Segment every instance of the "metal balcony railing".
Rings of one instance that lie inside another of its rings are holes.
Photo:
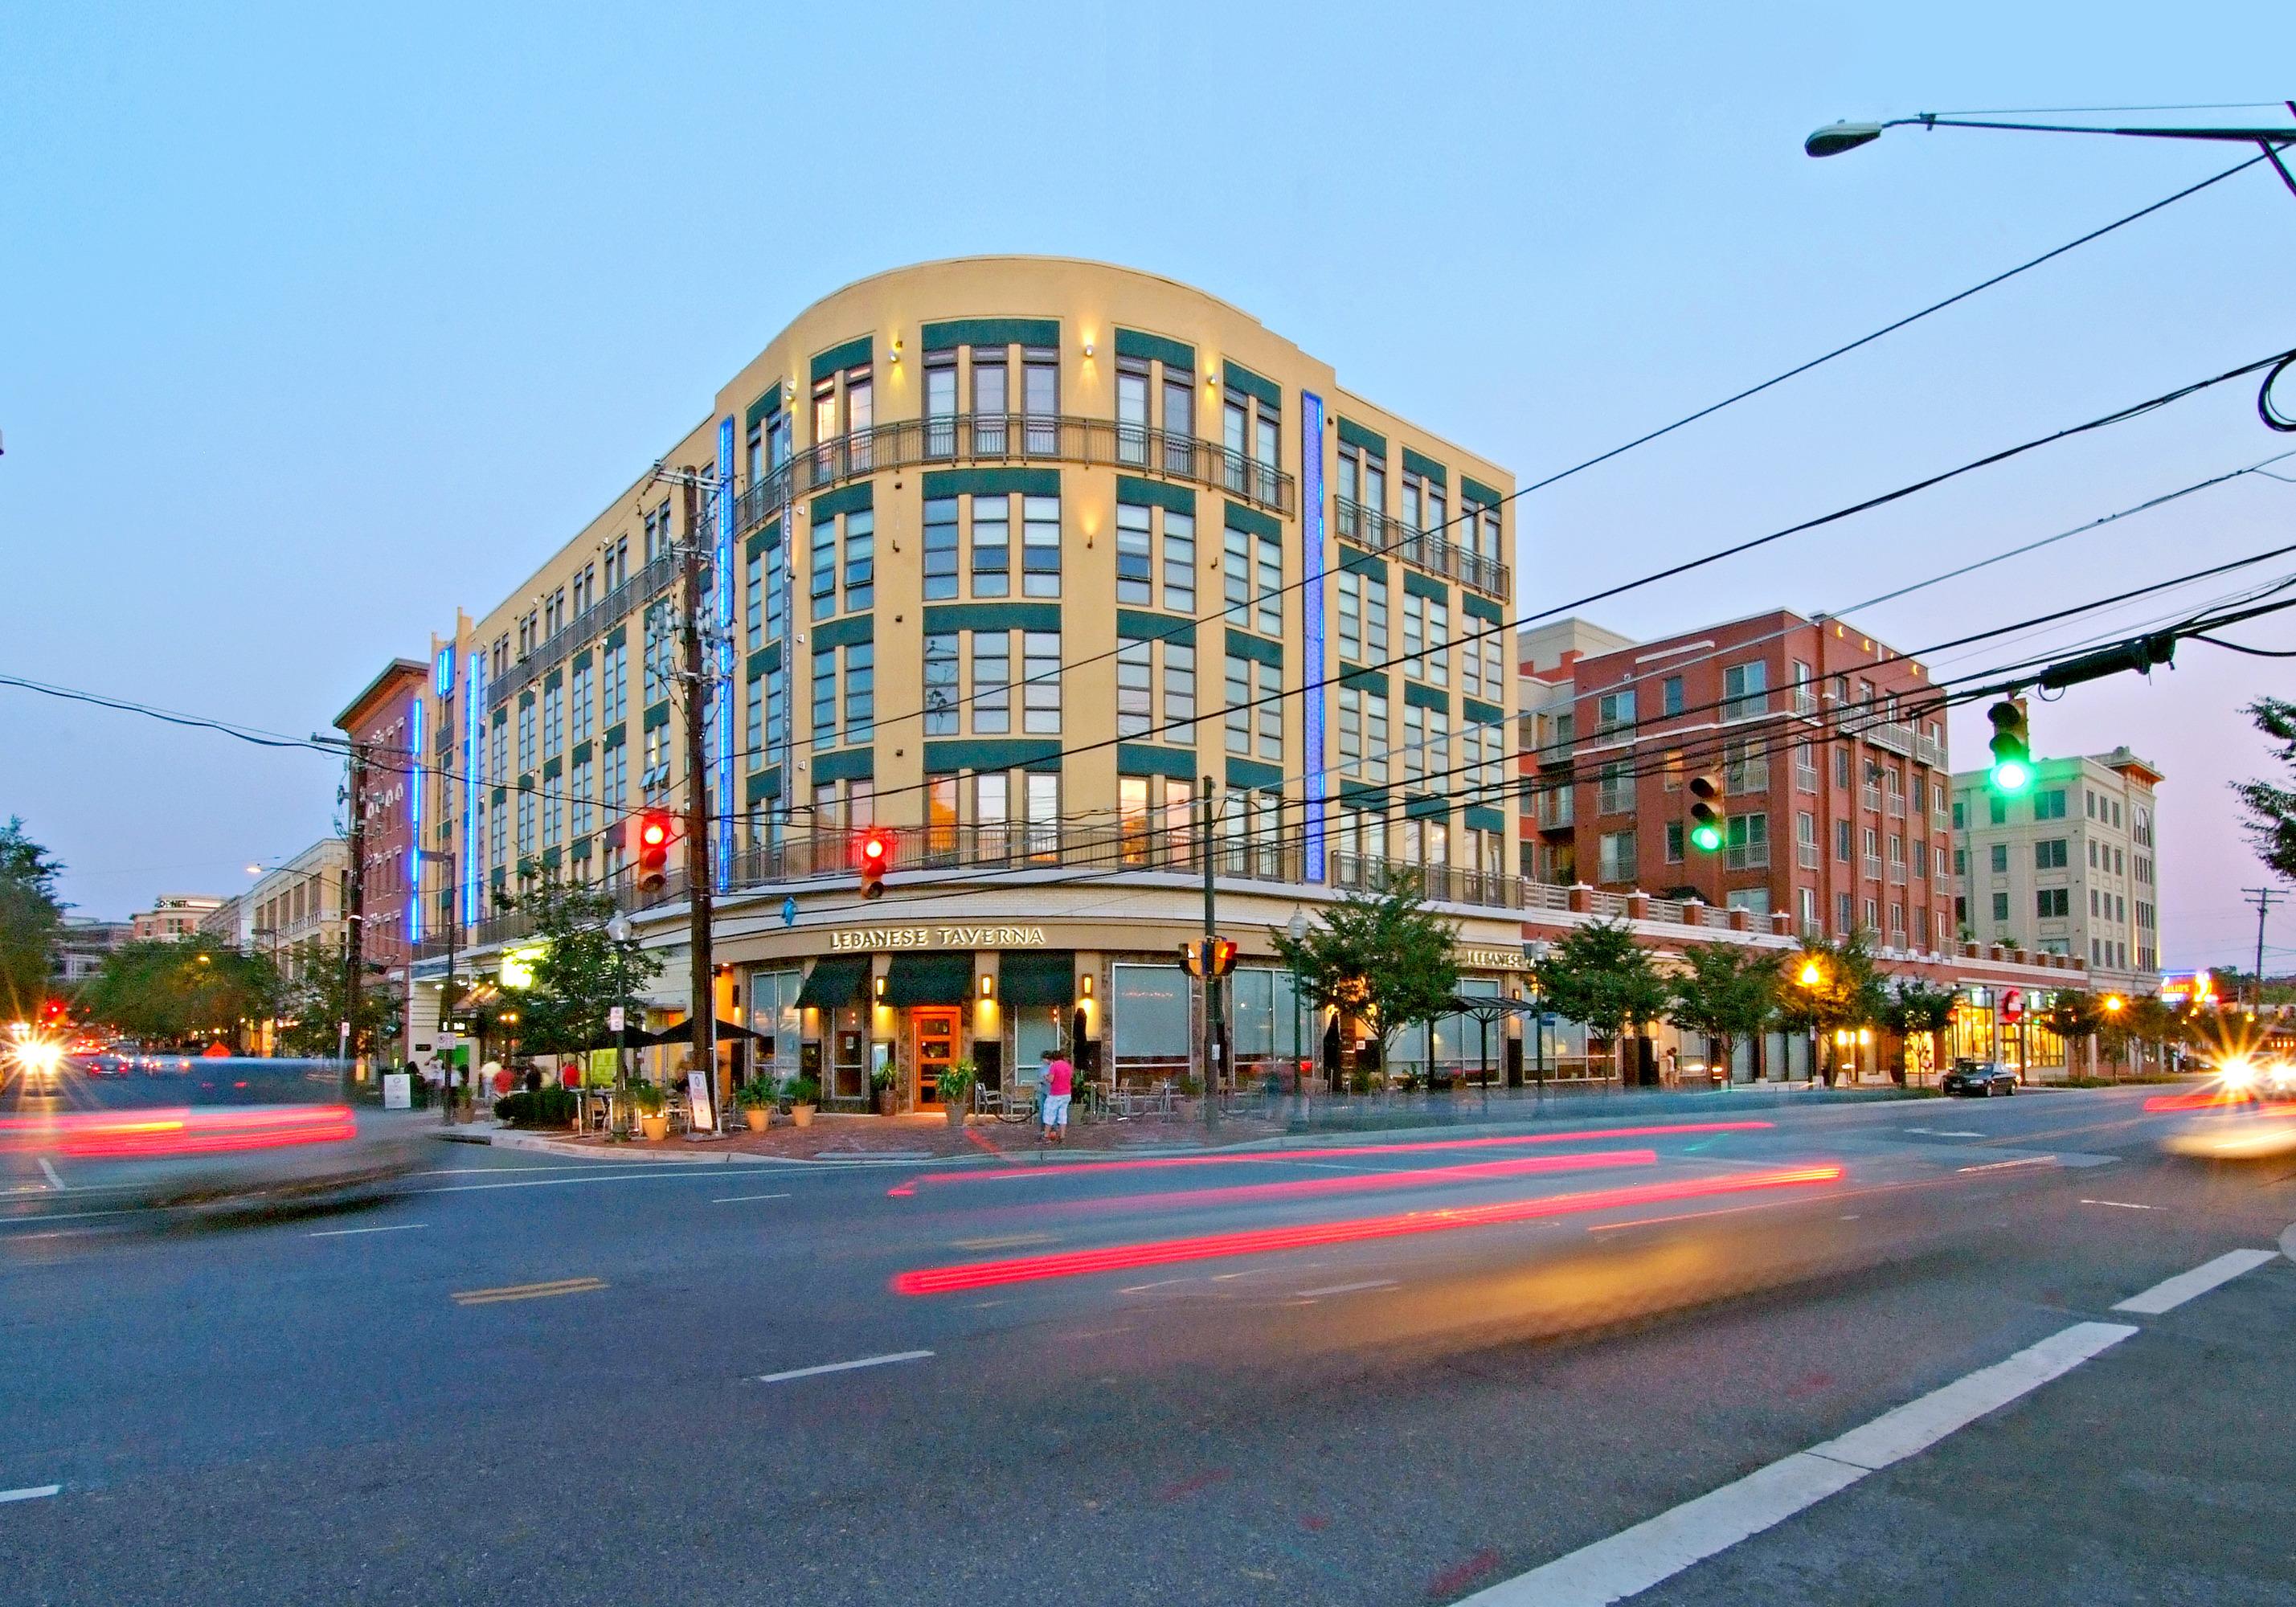
[[[1800,868],[1807,870],[1816,870],[1820,868],[1821,857],[1818,845],[1812,842],[1797,843],[1797,863]]]
[[[1370,506],[1334,496],[1334,527],[1340,537],[1365,546],[1391,553],[1423,570],[1453,578],[1473,589],[1501,598],[1507,594],[1509,568],[1504,562],[1475,553],[1438,533],[1424,531]]]

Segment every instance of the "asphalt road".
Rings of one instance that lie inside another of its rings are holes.
[[[104,1206],[17,1157],[0,1174],[0,1602],[1283,1603],[1577,1602],[1551,1564],[1614,1580],[1648,1575],[1684,1505],[1866,1424],[2079,1329],[2098,1353],[1890,1462],[1649,1580],[1652,1603],[2296,1602],[2288,1512],[2296,1267],[2276,1253],[2158,1314],[2115,1305],[2236,1250],[2272,1250],[2296,1217],[2296,1161],[2219,1166],[2161,1155],[2166,1127],[2136,1090],[1750,1111],[1724,1095],[1578,1125],[1309,1140],[1243,1157],[874,1164],[627,1165],[436,1144],[395,1198],[364,1209],[234,1223]],[[1746,1504],[1726,1495],[1691,1513],[1727,1529]]]

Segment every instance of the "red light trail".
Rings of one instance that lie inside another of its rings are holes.
[[[1145,1202],[1161,1208],[1271,1200],[1488,1180],[1525,1175],[1656,1164],[1655,1150],[1639,1149],[1532,1157],[1450,1167],[1426,1168],[1347,1177],[1300,1179],[1182,1191],[1169,1193],[1135,1194],[1073,1202],[1078,1209],[1103,1209]]]
[[[0,1152],[50,1152],[69,1158],[95,1159],[176,1156],[278,1148],[352,1140],[357,1136],[355,1116],[348,1105],[252,1109],[180,1107],[114,1111],[64,1112],[44,1117],[0,1119]]]

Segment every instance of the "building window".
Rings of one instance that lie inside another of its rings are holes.
[[[1023,594],[1029,597],[1057,598],[1061,594],[1061,502],[1059,496],[1023,496]]]
[[[1025,451],[1031,455],[1053,455],[1058,452],[1059,377],[1059,356],[1057,348],[1026,347],[1022,348],[1022,395],[1026,430]]]
[[[1666,677],[1661,681],[1661,714],[1665,717],[1675,717],[1683,714],[1685,707],[1684,677],[1678,675]]]
[[[2070,914],[2069,890],[2064,888],[2038,889],[2036,896],[2037,916],[2043,919],[2065,919]]]
[[[836,614],[836,521],[832,516],[813,521],[808,570],[812,617],[817,619]]]
[[[926,421],[924,451],[929,457],[946,458],[955,455],[957,406],[957,381],[955,351],[931,353],[926,359],[924,374],[923,411]]]
[[[2034,800],[2034,814],[2036,821],[2066,818],[2067,793],[2062,788],[2036,793]]]
[[[1023,732],[1033,734],[1057,734],[1061,729],[1061,635],[1057,632],[1023,632]]]
[[[1842,820],[1834,822],[1835,832],[1835,857],[1838,862],[1847,865],[1851,862],[1853,843],[1852,826],[1849,821]]]
[[[2005,873],[2008,869],[2008,844],[1997,842],[1989,846],[1989,868],[1993,873]]]
[[[2043,839],[2035,841],[2035,869],[2039,870],[2065,869],[2069,864],[2068,841],[2064,839]]]
[[[1635,831],[1630,830],[1601,833],[1598,840],[1598,880],[1604,884],[1632,883],[1637,875]]]
[[[1250,750],[1250,726],[1249,704],[1250,698],[1250,660],[1231,653],[1225,660],[1226,749],[1230,753],[1248,755]]]
[[[1599,737],[1636,725],[1636,693],[1632,689],[1603,694],[1598,697],[1595,735]]]
[[[1676,820],[1665,824],[1665,861],[1670,865],[1682,863],[1685,857],[1685,833],[1683,823]]]
[[[1769,862],[1767,813],[1744,814],[1726,816],[1726,867],[1733,871],[1767,868]]]
[[[1283,631],[1283,568],[1281,542],[1279,534],[1261,533],[1257,539],[1256,630],[1270,637],[1280,637]]]
[[[858,509],[843,515],[844,606],[847,612],[866,611],[873,606],[873,510]]]
[[[1001,495],[978,495],[972,496],[972,594],[980,598],[1004,597],[1010,594],[1010,497]]]
[[[594,694],[595,673],[592,663],[585,662],[577,666],[570,676],[571,686],[572,740],[578,743],[590,739],[594,735]]]
[[[1144,359],[1119,357],[1117,364],[1117,447],[1119,462],[1134,466],[1146,463],[1150,429],[1150,364]]]
[[[1384,575],[1349,570],[1342,570],[1337,579],[1339,652],[1342,658],[1362,665],[1383,660],[1388,652],[1388,628],[1387,586]]]
[[[933,633],[923,638],[923,734],[929,737],[957,735],[959,729],[959,640],[957,633]]]
[[[959,595],[958,555],[958,498],[949,496],[927,498],[923,504],[922,563],[922,598],[927,601],[946,601]]]
[[[1998,797],[1989,797],[1988,800],[1988,824],[1997,826],[2005,824],[2007,814],[2006,800]]]
[[[872,742],[873,734],[873,642],[849,644],[845,650],[845,713],[847,727],[845,741],[849,745],[862,745]]]
[[[1258,675],[1259,706],[1256,711],[1259,755],[1262,758],[1278,760],[1283,757],[1283,722],[1282,673],[1279,666],[1261,663],[1257,666]]]
[[[2005,923],[2009,918],[2009,894],[2005,891],[1992,894],[1992,912],[1994,922]]]
[[[754,652],[764,644],[763,619],[765,553],[762,549],[747,554],[743,575],[743,611],[746,650]]]
[[[746,769],[753,771],[763,767],[765,676],[752,676],[746,681],[744,694],[743,744],[747,758]]]
[[[1128,638],[1119,641],[1116,657],[1117,699],[1117,735],[1120,738],[1146,734],[1152,723],[1152,646],[1148,640]],[[1144,790],[1141,804],[1144,810]]]
[[[593,829],[594,767],[593,760],[586,758],[576,763],[571,768],[570,781],[572,797],[571,830],[575,838],[586,837]]]
[[[1119,504],[1116,510],[1116,586],[1118,603],[1153,606],[1152,516],[1150,508],[1135,504]]]
[[[1165,607],[1174,612],[1193,615],[1196,607],[1195,554],[1195,525],[1193,514],[1166,509],[1161,514],[1163,528],[1163,578]]]
[[[812,743],[817,750],[836,745],[836,686],[835,648],[820,646],[813,652],[811,719]]]
[[[1724,673],[1725,699],[1722,718],[1731,720],[1757,717],[1767,713],[1767,662],[1758,660],[1745,664],[1726,667]]]
[[[976,631],[972,634],[972,712],[974,732],[983,734],[1003,734],[1011,731],[1011,658],[1010,634],[1003,631]]]

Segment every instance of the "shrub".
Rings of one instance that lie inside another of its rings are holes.
[[[789,1082],[784,1091],[791,1105],[813,1105],[818,1103],[820,1090],[818,1081],[813,1078],[801,1076]]]
[[[494,1109],[498,1119],[512,1127],[570,1127],[578,1115],[576,1097],[571,1091],[558,1086],[534,1091],[519,1091],[496,1101]]]

